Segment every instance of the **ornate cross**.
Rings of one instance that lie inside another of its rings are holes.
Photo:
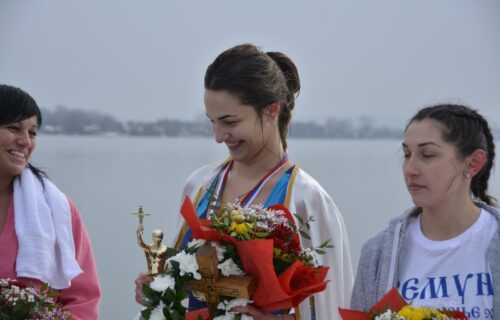
[[[143,226],[143,220],[145,216],[150,216],[150,214],[145,212],[144,213],[143,206],[141,205],[139,205],[139,209],[138,212],[130,214],[135,215],[139,217],[139,225],[142,226]]]
[[[207,305],[209,309],[210,315],[214,315],[221,296],[250,299],[255,289],[255,288],[252,278],[247,276],[222,276],[217,266],[218,265],[217,254],[215,248],[208,244],[206,244],[197,250],[196,256],[199,268],[199,272],[202,276],[202,280],[191,280],[188,284],[191,290],[205,293]]]

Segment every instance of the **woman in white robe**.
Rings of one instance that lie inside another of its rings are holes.
[[[267,206],[280,203],[288,207],[291,212],[301,215],[305,218],[314,217],[314,221],[311,225],[311,240],[301,238],[303,247],[316,247],[329,238],[335,247],[318,258],[320,264],[331,267],[326,279],[331,280],[324,292],[315,295],[314,299],[305,300],[295,312],[276,316],[251,306],[234,309],[250,315],[255,319],[340,319],[337,308],[349,306],[353,278],[347,233],[341,214],[331,198],[317,182],[294,163],[286,153],[286,138],[291,115],[300,86],[298,72],[293,62],[284,54],[277,52],[264,52],[249,43],[231,48],[220,54],[208,68],[205,77],[205,100],[206,114],[212,124],[216,142],[226,144],[230,157],[224,161],[200,168],[191,174],[184,188],[183,197],[189,195],[193,200],[199,216],[203,218],[207,216],[209,198],[214,194],[222,203],[237,202],[243,205],[260,204]],[[180,232],[176,242],[178,249],[191,239],[190,230],[184,225],[179,225]],[[141,275],[137,280],[136,299],[140,304],[143,300],[142,283],[152,279]]]
[[[315,247],[327,239],[331,239],[336,248],[330,249],[327,254],[318,256],[319,263],[331,267],[327,277],[330,282],[325,291],[315,296],[315,307],[316,319],[340,319],[338,312],[338,307],[349,305],[350,301],[350,294],[353,280],[349,247],[346,229],[341,214],[332,199],[313,177],[295,165],[288,187],[287,197],[283,204],[292,212],[300,214],[305,220],[310,217],[314,217],[314,221],[311,225],[310,240],[301,237],[301,242],[304,247]],[[217,174],[224,163],[217,163],[200,168],[190,175],[183,191],[183,197],[188,196],[193,199],[196,207],[202,194],[206,191],[211,182]],[[312,319],[311,310],[311,301],[305,300],[300,306],[301,319]],[[181,217],[179,224],[180,233],[177,238],[176,247],[180,247],[186,225]]]

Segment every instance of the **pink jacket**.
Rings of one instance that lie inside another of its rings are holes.
[[[71,200],[69,200],[72,216],[72,228],[75,245],[75,249],[76,259],[83,272],[71,281],[71,287],[60,291],[59,301],[67,308],[71,311],[74,320],[91,320],[98,319],[98,315],[101,292],[91,244],[79,212]],[[11,199],[8,210],[4,228],[0,232],[0,278],[17,278],[16,273],[16,261],[18,249],[18,240],[15,232],[13,202]],[[39,281],[31,279],[24,279],[39,285]]]

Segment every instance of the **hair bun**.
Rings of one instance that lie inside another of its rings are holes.
[[[294,95],[298,95],[300,88],[300,80],[297,68],[291,59],[286,55],[280,52],[265,52],[273,60],[274,60],[283,73],[285,78],[287,87],[290,92]]]

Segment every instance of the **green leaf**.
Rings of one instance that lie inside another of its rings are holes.
[[[180,315],[177,311],[178,310],[172,310],[170,311],[171,317],[171,319],[174,320],[179,320],[184,319],[184,316]]]
[[[161,297],[161,293],[156,291],[152,289],[151,288],[147,283],[143,283],[143,292],[145,296],[145,297],[149,299],[153,305],[157,305],[159,302]]]
[[[256,231],[255,236],[259,238],[264,238],[268,237],[269,233],[265,232],[257,232]]]
[[[302,226],[304,224],[304,220],[301,216],[297,214],[293,214],[297,219]]]
[[[165,304],[167,304],[172,301],[175,301],[177,297],[176,296],[175,292],[171,289],[170,288],[166,290],[165,289],[164,296],[163,294]]]
[[[326,254],[326,251],[316,248],[313,250],[319,254]]]
[[[169,258],[175,256],[178,252],[178,251],[172,248],[167,247],[167,258]]]
[[[329,239],[327,240],[322,243],[321,244],[319,247],[323,247],[322,248],[328,245],[331,240],[332,239]]]
[[[311,240],[311,237],[308,235],[310,234],[308,234],[302,230],[299,230],[300,233],[302,237],[306,239]]]
[[[47,295],[48,297],[52,298],[56,297],[60,295],[58,291],[47,289],[48,290]]]
[[[149,307],[141,311],[141,315],[145,320],[149,320],[153,309]]]

